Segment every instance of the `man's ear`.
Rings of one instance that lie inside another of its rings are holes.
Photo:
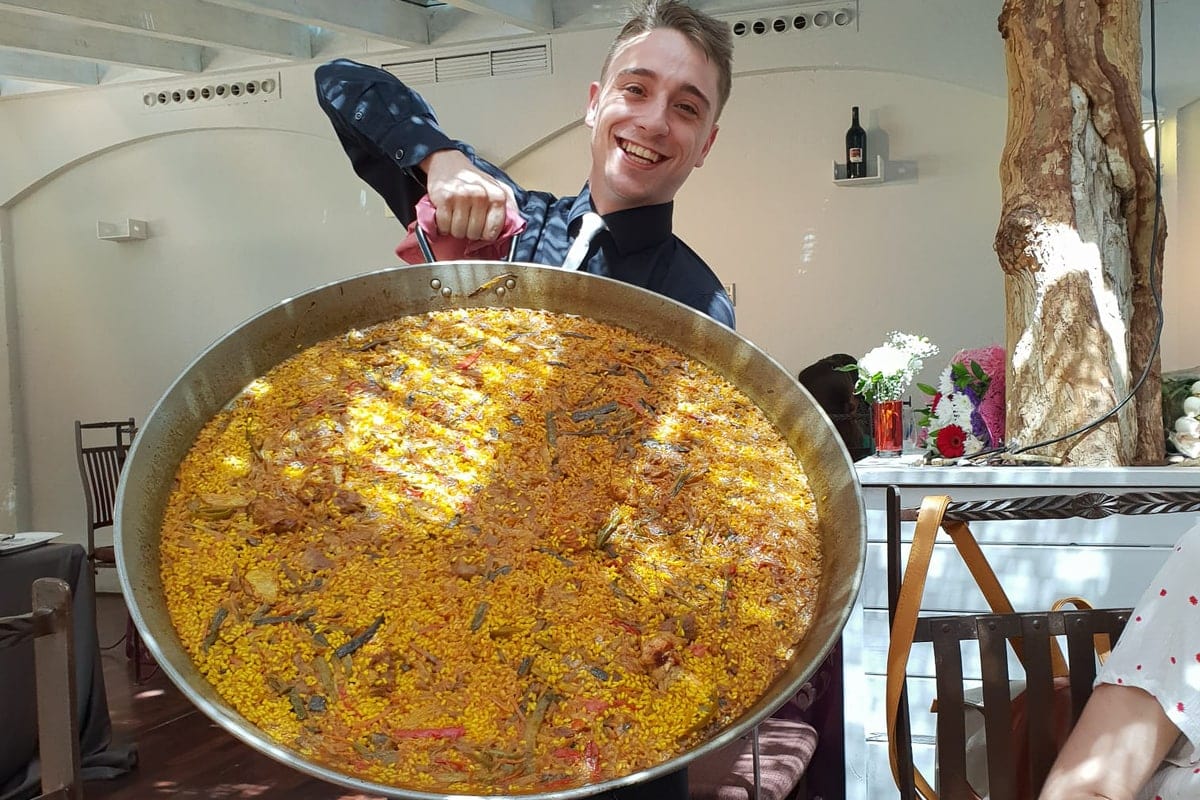
[[[589,89],[589,97],[587,109],[585,115],[585,124],[589,127],[593,127],[594,125],[597,112],[600,93],[600,84],[597,82],[591,82]]]
[[[705,159],[715,140],[719,129],[718,125],[714,123],[713,127],[694,166],[697,168],[703,166]]]

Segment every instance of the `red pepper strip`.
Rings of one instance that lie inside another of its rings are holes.
[[[559,747],[552,752],[553,757],[573,763],[577,762],[581,758],[581,754],[575,749],[568,747]]]
[[[693,655],[700,656],[708,655],[709,649],[707,645],[700,643],[695,643],[688,647],[689,650]]]
[[[608,709],[611,705],[611,702],[596,698],[582,698],[581,703],[585,710],[591,713],[598,713]]]
[[[638,400],[627,396],[619,396],[615,399],[618,404],[627,408],[633,411],[642,417],[647,418],[652,416]]]
[[[450,739],[458,739],[465,735],[465,728],[461,726],[452,727],[396,730],[392,732],[392,738],[397,739],[429,739],[433,738]]]
[[[600,751],[598,746],[594,740],[589,740],[584,749],[584,762],[589,771],[589,780],[592,782],[597,782],[601,779],[600,762]]]
[[[472,367],[481,356],[483,352],[483,348],[481,348],[472,354],[467,356],[457,363],[454,368],[461,371],[464,371]]]
[[[636,635],[640,634],[641,632],[636,626],[621,619],[613,619],[611,623],[630,633]]]

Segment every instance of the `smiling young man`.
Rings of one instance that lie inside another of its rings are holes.
[[[560,197],[520,187],[500,169],[477,156],[473,148],[440,130],[431,107],[416,93],[384,70],[341,59],[322,66],[316,72],[317,95],[357,173],[383,197],[400,221],[407,226],[415,217],[417,202],[428,193],[439,235],[474,241],[493,242],[518,214],[525,224],[513,251],[516,261],[569,266],[623,281],[673,298],[733,328],[733,307],[718,278],[703,260],[672,232],[674,197],[694,168],[702,166],[716,137],[719,117],[731,90],[732,38],[728,25],[677,0],[643,0],[614,40],[597,81],[590,86],[585,122],[590,129],[591,167],[586,184],[576,197]],[[571,247],[596,214],[604,221],[597,234]]]

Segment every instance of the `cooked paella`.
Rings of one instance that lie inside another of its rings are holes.
[[[821,564],[815,504],[799,461],[759,409],[737,388],[697,361],[629,331],[577,316],[530,309],[454,309],[406,317],[327,340],[300,352],[255,381],[205,426],[178,470],[160,537],[162,575],[168,610],[185,649],[221,698],[274,740],[314,762],[362,780],[419,791],[480,794],[534,793],[604,781],[657,765],[710,738],[762,697],[789,662],[815,611]]]

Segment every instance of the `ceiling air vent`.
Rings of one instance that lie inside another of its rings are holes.
[[[491,77],[491,62],[490,53],[484,52],[436,59],[436,81],[440,82]]]
[[[407,62],[384,63],[382,67],[409,85],[416,85],[441,82],[541,74],[548,74],[552,71],[549,44],[540,44],[532,46],[462,53]]]
[[[436,79],[435,64],[434,59],[425,59],[425,60],[394,64],[384,64],[383,68],[394,75],[407,85],[414,85],[433,83]]]

